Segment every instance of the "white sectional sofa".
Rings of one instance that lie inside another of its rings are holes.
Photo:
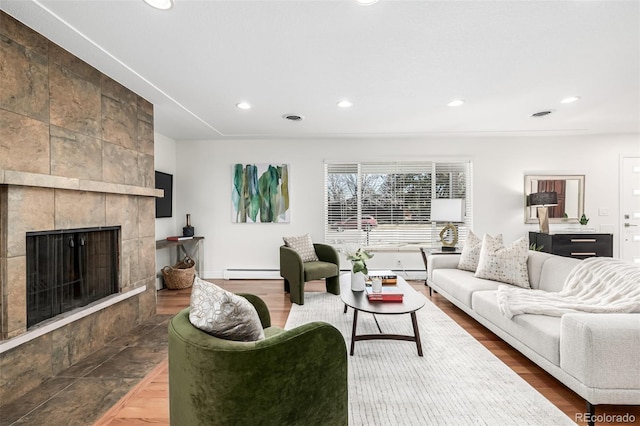
[[[516,315],[509,320],[501,313],[496,296],[498,287],[507,284],[474,277],[474,272],[457,269],[460,255],[432,255],[427,260],[428,285],[541,367],[587,401],[588,410],[593,415],[597,404],[640,405],[640,314],[569,313],[559,317],[529,314]],[[554,292],[561,290],[567,276],[579,260],[529,250],[527,265],[531,288]]]

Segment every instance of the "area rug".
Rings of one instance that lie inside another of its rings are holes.
[[[426,305],[417,314],[424,356],[418,357],[415,342],[381,340],[356,342],[354,356],[349,356],[349,425],[571,425],[576,424],[432,303],[428,299]],[[285,327],[289,329],[313,321],[325,321],[335,326],[344,335],[348,351],[350,346],[353,310],[343,313],[344,307],[338,295],[308,292],[305,296],[305,305],[293,305]],[[376,315],[383,333],[412,335],[411,319],[408,315]],[[379,333],[373,315],[361,312],[358,317],[357,334]]]

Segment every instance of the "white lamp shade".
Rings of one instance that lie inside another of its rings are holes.
[[[465,199],[431,199],[431,222],[463,222],[465,214]]]

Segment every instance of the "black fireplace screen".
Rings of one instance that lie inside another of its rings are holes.
[[[118,292],[119,285],[118,281],[119,237],[120,227],[102,227],[98,228],[36,232],[27,232],[27,328],[60,314],[91,303],[107,296]]]

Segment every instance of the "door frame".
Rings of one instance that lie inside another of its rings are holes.
[[[624,160],[627,159],[636,159],[640,162],[640,155],[625,155],[621,154],[619,158],[619,185],[618,216],[618,258],[622,259],[624,254],[624,239],[625,229],[624,224],[625,222],[623,208],[623,188]]]

